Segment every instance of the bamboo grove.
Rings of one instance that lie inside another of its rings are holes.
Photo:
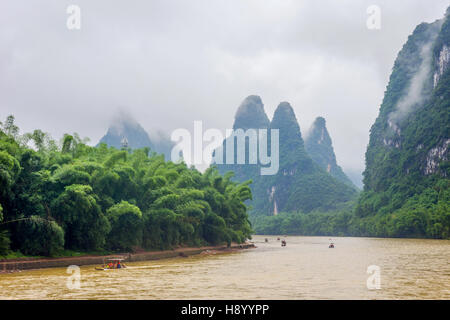
[[[203,173],[185,164],[165,161],[164,156],[156,154],[147,148],[135,150],[108,148],[104,143],[95,148],[90,146],[76,134],[72,135],[66,134],[59,143],[51,139],[49,135],[39,130],[21,136],[12,115],[0,126],[0,255],[5,255],[9,252],[19,252],[25,255],[53,256],[76,250],[82,252],[150,250],[170,249],[179,246],[196,246],[236,242],[240,243],[249,238],[252,232],[247,213],[248,209],[244,202],[252,197],[248,182],[238,184],[231,181],[232,173],[221,176],[215,168],[209,168]]]

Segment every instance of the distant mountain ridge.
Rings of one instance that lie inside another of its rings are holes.
[[[251,186],[253,197],[252,205],[252,214],[275,215],[283,211],[289,212],[294,211],[308,212],[319,209],[326,210],[336,208],[342,203],[355,199],[357,193],[355,189],[334,178],[312,160],[306,150],[298,122],[293,109],[288,102],[281,102],[275,112],[271,123],[266,115],[260,96],[249,96],[242,103],[236,113],[233,129],[279,129],[279,169],[277,175],[260,175],[261,164],[217,164],[219,171],[223,174],[231,170],[235,173],[234,180],[242,182],[251,179],[253,182]],[[248,145],[246,145],[246,159],[250,158]],[[223,147],[224,159],[226,154],[225,141]],[[268,149],[272,150],[269,142]]]
[[[317,117],[308,132],[305,142],[306,150],[315,163],[317,163],[320,167],[324,169],[334,177],[340,181],[354,188],[356,187],[337,163],[335,153],[332,144],[331,138],[326,127],[326,120],[322,117]]]
[[[151,138],[144,128],[136,121],[128,117],[122,117],[115,120],[112,125],[108,128],[107,132],[100,140],[98,144],[104,143],[111,147],[121,149],[123,146],[124,139],[126,139],[127,147],[132,149],[136,149],[148,147],[153,151],[165,155],[166,160],[170,160],[170,155],[173,143],[168,137],[161,133],[158,137]]]

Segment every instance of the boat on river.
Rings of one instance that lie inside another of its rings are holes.
[[[107,263],[104,262],[102,266],[99,266],[95,267],[95,270],[102,270],[104,271],[109,270],[113,270],[126,268],[126,265],[124,264],[123,263],[124,258],[111,258],[107,260],[109,262]]]

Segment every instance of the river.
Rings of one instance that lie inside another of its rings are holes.
[[[274,236],[267,237],[270,242],[266,243],[263,236],[254,236],[253,240],[258,248],[230,252],[143,262],[129,263],[127,269],[103,271],[97,271],[91,266],[81,266],[79,288],[68,289],[68,274],[66,268],[56,268],[26,271],[8,274],[0,274],[0,299],[450,299],[450,241],[446,240],[354,238],[346,237],[331,238],[336,248],[328,249],[329,237],[280,237],[287,240],[287,246],[283,248]],[[366,282],[370,276],[369,287]],[[371,275],[367,272],[370,265]]]

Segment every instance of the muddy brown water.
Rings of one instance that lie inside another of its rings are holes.
[[[254,236],[253,240],[258,248],[228,252],[221,252],[153,261],[129,263],[127,269],[103,271],[96,271],[93,266],[80,266],[80,288],[73,288],[73,275],[68,274],[66,268],[55,268],[23,271],[18,273],[0,274],[0,299],[445,299],[450,299],[450,240],[350,238],[344,237],[332,238],[336,248],[329,250],[330,237],[279,237],[287,240],[287,247],[282,247],[276,237]],[[368,266],[376,266],[380,272],[368,273]],[[379,275],[379,289],[375,289],[377,275]],[[369,288],[366,282],[370,276]]]

